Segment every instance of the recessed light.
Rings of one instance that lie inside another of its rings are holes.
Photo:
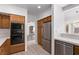
[[[42,7],[40,6],[36,7],[40,9]]]

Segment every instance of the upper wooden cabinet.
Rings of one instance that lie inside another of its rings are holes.
[[[10,21],[9,16],[2,16],[2,28],[10,28]]]
[[[24,21],[25,17],[23,16],[15,15],[11,15],[10,18],[11,22],[16,23],[24,23]]]
[[[4,15],[0,15],[0,28],[2,29],[6,29],[10,28],[10,20],[9,16]]]

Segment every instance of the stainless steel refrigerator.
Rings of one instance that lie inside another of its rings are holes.
[[[47,22],[43,24],[42,34],[43,32],[42,39],[43,39],[42,43],[43,47],[47,52],[51,53],[51,22]]]

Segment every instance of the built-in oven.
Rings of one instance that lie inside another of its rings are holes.
[[[24,24],[16,23],[11,23],[11,43],[12,45],[15,44],[23,43],[24,41]]]

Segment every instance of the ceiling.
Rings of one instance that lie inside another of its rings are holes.
[[[73,8],[77,6],[79,6],[79,4],[66,4],[62,5],[63,10],[65,11]]]
[[[49,9],[51,9],[51,4],[14,4],[15,6],[27,9],[29,14],[35,15],[40,14],[45,11]],[[37,9],[37,6],[41,6],[40,10],[38,7]]]
[[[61,7],[64,7],[68,5],[69,4],[60,4]]]

